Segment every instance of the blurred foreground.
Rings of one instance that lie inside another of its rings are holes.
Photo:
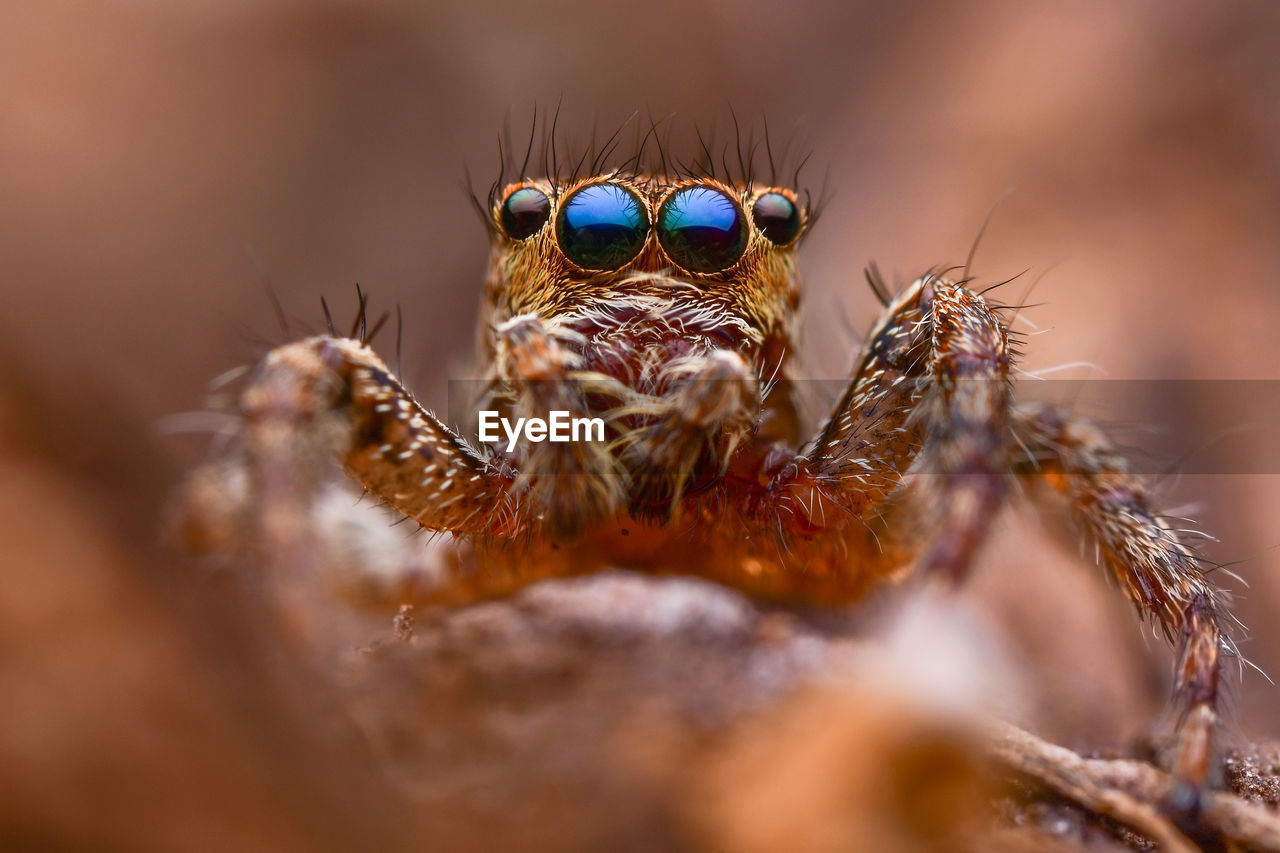
[[[6,386],[0,398],[0,533],[22,578],[0,602],[0,789],[0,846],[16,850],[592,850],[847,851],[1116,850],[1145,841],[991,765],[992,717],[1030,719],[1040,728],[1072,718],[1025,701],[1030,673],[969,602],[919,596],[887,622],[838,614],[771,612],[706,581],[616,574],[535,585],[513,599],[459,610],[360,616],[334,598],[313,595],[272,601],[260,568],[193,566],[157,547],[146,493],[164,478],[122,491],[112,485],[145,460],[146,450],[110,419],[77,447],[50,446],[51,424],[24,417],[14,402],[42,401],[46,418],[61,414],[38,390]],[[1229,782],[1256,802],[1280,804],[1280,748],[1252,747],[1234,759]],[[1076,679],[1061,674],[1057,689],[1094,695],[1108,665],[1102,657],[1096,670]],[[380,515],[382,509],[351,503],[351,512]],[[1088,620],[1088,601],[1064,605]],[[291,626],[321,626],[320,640]]]

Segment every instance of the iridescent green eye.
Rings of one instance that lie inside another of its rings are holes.
[[[502,230],[512,239],[523,240],[539,232],[549,217],[550,211],[550,202],[546,195],[538,189],[527,187],[512,192],[504,201],[501,207],[499,217]]]
[[[613,183],[601,183],[586,186],[567,197],[561,205],[557,221],[557,237],[562,251],[571,262],[586,270],[616,270],[628,263],[639,253],[647,237],[649,225],[644,205],[635,194],[621,186]]]
[[[691,186],[673,192],[663,204],[658,215],[657,233],[660,243],[670,259],[685,270],[702,273],[718,272],[730,268],[741,256],[747,244],[742,215],[733,200],[720,190],[704,186]]]
[[[788,244],[796,238],[800,230],[800,215],[795,203],[785,195],[775,192],[769,192],[761,195],[754,203],[752,212],[755,224],[770,241],[778,245]]]

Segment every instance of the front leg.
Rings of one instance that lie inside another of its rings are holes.
[[[911,535],[896,537],[900,542],[917,538],[927,542],[916,563],[921,572],[957,579],[963,575],[1007,489],[1010,354],[1005,328],[980,294],[930,275],[915,282],[890,303],[870,339],[851,384],[822,430],[798,456],[779,463],[770,488],[771,510],[779,514],[779,527],[796,536],[815,536],[832,526],[847,526],[853,518],[869,524],[881,514],[901,486],[910,479],[918,503],[910,509],[920,520]]]
[[[545,418],[553,411],[567,412],[569,418],[590,417],[594,408],[601,408],[603,400],[616,401],[626,393],[621,384],[607,376],[582,370],[582,357],[575,351],[584,343],[581,335],[561,325],[530,315],[520,315],[496,326],[495,384],[506,397],[500,401],[518,418]],[[543,526],[556,538],[571,539],[593,523],[613,515],[626,503],[627,477],[606,441],[575,441],[559,443],[545,442],[518,444],[513,451],[523,474],[520,484],[528,486],[532,502]],[[589,405],[588,395],[595,395],[596,407]]]
[[[931,275],[914,283],[890,303],[867,344],[852,382],[818,435],[800,451],[769,444],[739,457],[726,478],[731,504],[741,511],[726,549],[733,552],[716,575],[731,583],[768,594],[838,603],[856,600],[883,576],[898,574],[914,559],[918,571],[957,580],[963,575],[1007,489],[1008,345],[1004,327],[980,295]],[[762,532],[774,541],[768,559],[759,559],[759,544],[743,549],[737,542],[760,542]],[[915,503],[903,506],[902,489],[910,481]]]
[[[524,582],[514,561],[499,568],[479,567],[470,550],[487,542],[528,537],[534,523],[518,484],[518,473],[508,464],[466,442],[418,404],[371,349],[356,340],[318,336],[273,349],[249,375],[239,401],[241,432],[236,452],[195,472],[183,490],[177,522],[189,546],[199,551],[244,552],[268,569],[269,581],[286,599],[315,586],[314,572],[327,565],[325,497],[331,490],[335,459],[375,497],[429,530],[456,534],[431,557],[423,548],[418,562],[434,561],[433,570],[388,586],[388,594],[419,599],[463,600],[503,593]],[[367,566],[343,567],[358,574]]]
[[[658,373],[653,394],[632,393],[630,404],[616,411],[615,415],[631,422],[617,443],[624,466],[633,482],[630,509],[633,515],[664,522],[677,512],[684,496],[722,478],[732,457],[756,425],[762,404],[757,379],[741,354],[718,348],[703,354],[685,356],[671,361]]]
[[[663,364],[646,366],[642,392],[603,373],[584,369],[581,351],[587,344],[582,335],[558,322],[522,314],[495,327],[494,380],[505,405],[516,417],[546,417],[550,411],[564,411],[571,417],[604,416],[610,441],[545,442],[516,446],[517,461],[545,526],[555,537],[570,538],[596,522],[625,510],[637,517],[667,522],[687,492],[723,476],[726,461],[753,429],[761,405],[757,380],[744,358],[736,352],[720,349],[680,357]]]
[[[405,389],[372,350],[356,340],[320,336],[277,348],[257,367],[241,399],[250,469],[268,511],[276,496],[289,503],[289,491],[300,485],[299,472],[318,469],[314,454],[335,454],[342,464],[373,496],[429,529],[464,534],[514,536],[527,524],[514,491],[515,471],[467,443],[426,410]]]

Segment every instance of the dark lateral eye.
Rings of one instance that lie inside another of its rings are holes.
[[[742,256],[746,243],[743,220],[738,207],[725,193],[709,187],[694,186],[676,190],[663,204],[658,216],[657,232],[660,243],[670,259],[685,270],[704,273],[718,272],[731,266]]]
[[[561,249],[570,261],[586,270],[614,270],[623,266],[635,257],[643,246],[648,232],[648,222],[646,212],[639,198],[623,187],[610,183],[591,184],[570,195],[561,205],[557,221],[557,235]]]
[[[785,195],[775,192],[769,192],[761,195],[753,205],[753,218],[756,225],[769,240],[778,245],[784,245],[794,240],[800,231],[800,219],[799,212],[794,202]]]
[[[523,240],[539,232],[550,215],[550,202],[546,195],[538,189],[527,187],[512,192],[504,201],[500,211],[500,221],[503,231],[512,239]]]

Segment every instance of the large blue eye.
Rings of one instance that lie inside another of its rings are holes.
[[[784,194],[776,192],[768,192],[761,195],[756,201],[753,207],[753,218],[757,226],[768,239],[778,245],[785,245],[795,239],[800,229],[800,215],[795,203]]]
[[[603,183],[589,185],[573,193],[561,205],[557,221],[557,236],[561,249],[567,258],[579,267],[589,270],[616,270],[632,260],[644,246],[649,224],[644,206],[636,195],[618,184]]]
[[[719,190],[703,186],[691,186],[676,191],[667,198],[659,212],[657,230],[659,241],[670,259],[685,270],[702,273],[719,272],[731,266],[742,256],[746,243],[743,219],[738,207],[729,196]]]

